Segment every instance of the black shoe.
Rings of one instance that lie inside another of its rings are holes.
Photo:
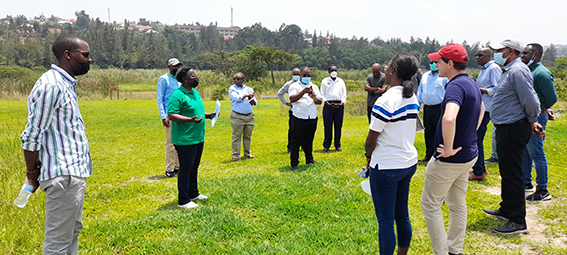
[[[323,152],[328,152],[329,150],[328,146],[327,148],[326,146],[323,150]]]
[[[175,177],[175,173],[173,172],[165,172],[165,177],[172,178],[170,177]]]
[[[510,234],[527,233],[528,231],[526,225],[516,223],[512,221],[508,221],[507,223],[499,227],[493,229],[494,232],[502,234]]]
[[[297,170],[298,170],[298,166],[291,166],[290,170],[292,171]]]
[[[313,161],[306,162],[306,165],[313,164],[319,164],[319,163],[313,160]]]
[[[462,255],[462,253],[454,254],[456,253],[450,253],[450,252],[447,254],[452,255]]]
[[[335,150],[340,152],[341,151],[342,151],[341,147],[336,148]]]
[[[524,184],[525,190],[525,192],[534,192],[536,190],[532,184],[531,181],[530,183],[526,183]]]
[[[498,159],[491,157],[490,158],[485,160],[485,162],[493,163],[497,163],[498,161]]]
[[[551,200],[551,198],[552,198],[547,189],[540,189],[538,188],[534,193],[526,197],[526,200],[529,201],[542,201]]]
[[[179,173],[179,169],[174,169],[174,173],[177,174]]]
[[[508,221],[508,219],[507,215],[506,215],[500,211],[500,209],[493,210],[487,209],[483,209],[483,212],[487,215],[498,218],[499,219],[503,220]]]
[[[417,161],[421,162],[427,162],[431,159],[429,158],[424,158]]]

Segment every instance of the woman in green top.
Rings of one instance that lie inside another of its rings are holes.
[[[197,179],[198,169],[204,145],[205,123],[202,117],[212,119],[217,113],[205,113],[204,105],[199,93],[194,88],[198,86],[199,81],[194,70],[189,67],[181,67],[176,74],[176,79],[183,84],[178,90],[174,91],[169,99],[168,108],[168,116],[171,121],[171,140],[175,147],[178,154],[180,166],[178,177],[178,207],[186,209],[194,208],[198,206],[193,200],[203,200],[209,198],[199,193],[197,183]]]

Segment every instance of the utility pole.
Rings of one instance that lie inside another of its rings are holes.
[[[108,22],[111,23],[110,9],[109,7],[108,10]]]
[[[233,9],[231,6],[231,27],[233,27]]]

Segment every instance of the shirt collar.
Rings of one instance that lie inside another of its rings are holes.
[[[530,70],[532,71],[536,69],[537,67],[541,65],[541,62],[536,62],[538,63],[535,63],[530,66],[529,67]]]
[[[180,87],[179,85],[179,89],[185,94],[192,94],[194,93],[194,89],[193,89],[190,91],[186,89],[182,84]]]
[[[491,65],[493,64],[491,63],[495,63],[494,60],[490,60],[481,67],[481,70],[485,70],[486,69]]]
[[[56,71],[62,75],[65,79],[69,80],[70,83],[76,84],[78,80],[78,79],[73,77],[69,74],[63,69],[60,67],[56,65],[52,64],[51,66],[52,70]]]
[[[516,58],[516,59],[512,61],[508,64],[502,68],[504,72],[509,70],[512,66],[513,65],[517,62],[521,62],[522,65],[524,63],[522,62],[521,61],[520,57]]]

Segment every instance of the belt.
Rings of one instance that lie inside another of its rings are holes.
[[[248,116],[252,114],[252,112],[250,113],[240,113],[233,110],[231,111],[233,112],[240,115]]]
[[[441,104],[431,105],[424,104],[425,107],[432,107],[430,108],[440,107]]]

